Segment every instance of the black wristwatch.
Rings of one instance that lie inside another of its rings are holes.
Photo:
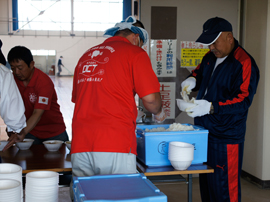
[[[211,102],[210,113],[210,114],[214,114],[214,107],[212,103]]]

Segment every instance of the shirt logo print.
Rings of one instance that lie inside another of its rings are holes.
[[[30,93],[29,95],[29,99],[31,103],[35,103],[37,99],[37,97],[35,93]]]

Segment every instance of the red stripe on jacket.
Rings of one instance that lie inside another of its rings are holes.
[[[196,70],[192,70],[192,77],[193,75],[196,79],[197,73],[194,71],[200,69],[201,63],[194,69]]]
[[[243,72],[242,74],[243,82],[240,87],[241,92],[242,93],[238,94],[238,98],[234,98],[233,100],[228,100],[225,102],[219,102],[219,105],[226,105],[238,103],[243,101],[249,94],[248,88],[250,83],[251,71],[251,66],[252,66],[250,57],[245,53],[243,55],[244,50],[237,50],[241,48],[239,47],[238,47],[235,52],[235,56],[236,60],[240,61],[241,65],[242,63],[242,68]]]
[[[230,202],[238,202],[238,191],[239,193],[238,186],[238,169],[239,151],[239,145],[237,144],[228,144],[227,147],[227,152],[228,170],[228,182],[229,192]]]

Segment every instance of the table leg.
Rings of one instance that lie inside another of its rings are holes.
[[[188,174],[188,202],[192,202],[192,174]]]

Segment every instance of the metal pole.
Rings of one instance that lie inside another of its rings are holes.
[[[74,9],[74,0],[71,0],[71,31],[70,36],[75,36],[74,31],[74,11],[73,13]]]
[[[192,174],[188,174],[188,202],[192,202]]]

